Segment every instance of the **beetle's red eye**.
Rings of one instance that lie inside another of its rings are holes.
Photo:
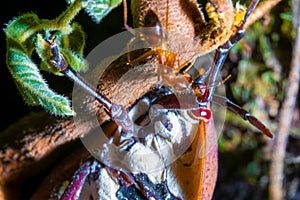
[[[210,110],[206,108],[201,108],[201,107],[199,108],[191,111],[195,118],[196,117],[197,119],[201,119],[208,120],[211,118],[211,114],[212,115]]]

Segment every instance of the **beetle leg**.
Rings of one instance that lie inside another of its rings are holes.
[[[95,161],[91,162],[92,161],[87,161],[75,172],[72,182],[69,184],[67,188],[64,192],[60,199],[63,200],[76,200],[80,198],[80,194],[84,184],[87,178],[91,175],[93,175],[97,173],[99,167],[99,163]]]
[[[243,19],[239,19],[240,11],[238,9],[236,15],[237,20],[235,23],[236,33],[230,37],[228,41],[217,49],[214,57],[214,61],[212,66],[210,70],[210,73],[208,77],[208,85],[211,85],[215,83],[217,79],[217,77],[221,70],[227,57],[230,50],[237,42],[241,40],[243,36],[245,31],[244,29],[244,25],[247,19],[258,3],[259,0],[253,0],[249,7],[244,15]],[[212,87],[209,96],[207,100],[211,101],[213,93],[214,93],[214,87]]]
[[[127,0],[122,0],[123,8],[123,21],[125,29],[127,29],[129,32],[132,28],[128,25],[127,21],[128,23],[128,13],[127,4]]]
[[[243,9],[242,7],[240,8],[237,6],[236,22],[235,23],[236,33],[230,37],[230,39],[223,45],[217,49],[214,57],[214,61],[212,66],[209,72],[208,79],[208,86],[213,85],[217,82],[217,78],[222,68],[230,50],[235,44],[241,40],[245,32],[244,25],[247,19],[251,13],[255,8],[259,1],[260,0],[253,0],[245,13],[243,11],[239,11],[239,9]],[[207,102],[211,101],[213,96],[216,102],[220,104],[224,104],[229,109],[239,115],[245,120],[249,122],[256,127],[261,131],[267,136],[271,138],[273,137],[272,133],[256,118],[250,114],[250,113],[226,98],[214,95],[214,91],[215,87],[211,87],[209,94],[208,92]],[[197,84],[202,83],[207,76],[202,76],[193,81]],[[239,19],[239,18],[243,15],[243,19]]]
[[[105,95],[98,91],[85,81],[83,77],[82,77],[69,66],[66,62],[63,56],[59,52],[58,47],[55,41],[55,39],[52,39],[54,40],[50,42],[50,48],[53,55],[51,61],[64,75],[77,84],[83,89],[98,100],[101,103],[105,106],[106,110],[110,116],[116,123],[116,124],[120,126],[124,132],[133,132],[133,123],[129,116],[127,112],[122,106],[115,104],[108,99]]]

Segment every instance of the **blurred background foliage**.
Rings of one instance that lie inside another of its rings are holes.
[[[263,122],[270,128],[272,132],[276,131],[278,115],[285,95],[284,92],[290,67],[290,63],[292,56],[292,47],[296,33],[293,26],[292,9],[292,0],[287,1],[282,1],[267,15],[262,19],[258,21],[247,30],[244,40],[233,48],[227,61],[226,66],[223,71],[224,75],[231,74],[231,78],[225,83],[226,87],[226,96],[230,99],[249,111]],[[216,199],[234,199],[238,200],[243,199],[268,199],[269,167],[271,157],[272,145],[274,141],[267,138],[260,133],[253,127],[231,112],[229,110],[226,114],[226,122],[224,130],[219,139],[219,176],[214,197]],[[299,108],[299,100],[297,106],[293,114],[293,119],[284,166],[285,166],[284,186],[287,199],[300,199],[300,167],[299,163],[300,149],[300,131]]]
[[[226,83],[226,96],[234,102],[248,110],[263,122],[274,132],[277,126],[278,111],[281,107],[292,55],[292,46],[295,33],[292,22],[292,0],[283,0],[267,15],[248,29],[243,41],[233,48],[222,72],[224,77],[230,73],[231,77]],[[268,199],[268,181],[270,156],[273,140],[268,139],[247,123],[228,110],[225,126],[219,140],[219,174],[214,199],[230,200],[255,199]],[[287,156],[285,162],[285,175],[284,184],[288,199],[300,199],[300,130],[299,109],[300,105],[299,101],[293,114],[294,118],[288,143]],[[1,53],[0,91],[6,91],[1,97],[1,105],[11,105],[9,110],[2,113],[0,130],[4,129],[11,123],[33,111],[39,111],[41,108],[32,108],[25,105],[15,86],[5,65],[4,49]],[[87,41],[85,51],[86,55],[98,44],[106,38],[124,30],[123,25],[123,16],[122,7],[117,7],[100,24],[96,24],[82,11],[75,20],[80,23],[87,34]],[[66,8],[66,4],[63,0],[53,2],[49,1],[25,0],[13,0],[9,2],[11,6],[1,8],[3,15],[1,22],[2,26],[14,17],[26,12],[36,12],[40,18],[54,18]],[[50,85],[59,93],[65,93],[72,90],[73,84],[62,77],[55,77],[46,73],[45,77]],[[5,48],[5,41],[3,31],[1,37],[1,46]]]

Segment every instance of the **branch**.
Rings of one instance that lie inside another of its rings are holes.
[[[286,95],[283,105],[279,115],[279,122],[277,132],[277,136],[275,140],[274,149],[272,155],[272,159],[270,169],[270,182],[269,191],[270,199],[277,200],[284,199],[283,180],[283,167],[286,147],[287,141],[289,135],[292,118],[292,114],[294,110],[296,104],[297,96],[299,90],[300,76],[300,22],[296,26],[295,24],[297,34],[295,39],[295,43],[293,52],[293,56],[291,64],[291,68],[285,93]],[[300,5],[300,0],[294,1],[294,6]],[[300,14],[297,13],[298,22],[300,19]]]
[[[281,0],[266,0],[262,2],[261,2],[251,14],[248,18],[244,27],[245,27],[246,30],[249,27],[264,16],[264,15],[268,14],[269,11],[278,4]]]

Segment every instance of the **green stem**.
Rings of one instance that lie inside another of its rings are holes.
[[[82,0],[74,0],[76,1],[72,2],[62,14],[56,18],[52,20],[40,20],[38,25],[30,26],[29,25],[30,28],[26,31],[19,38],[15,38],[19,41],[18,42],[22,44],[24,42],[33,35],[41,31],[46,30],[50,31],[57,30],[66,34],[70,33],[72,30],[72,26],[71,28],[70,23],[83,7],[82,6]],[[39,20],[38,18],[35,20]]]
[[[56,18],[52,20],[43,20],[43,23],[42,21],[41,26],[36,27],[36,32],[40,30],[57,31],[57,30],[62,33],[65,34],[69,34],[73,29],[70,25],[70,23],[83,7],[82,6],[82,0],[74,0],[67,8],[65,11]]]
[[[57,26],[61,26],[62,27],[66,26],[66,24],[69,24],[82,8],[82,0],[75,0],[75,1],[71,3],[69,7],[59,16],[55,19]]]

